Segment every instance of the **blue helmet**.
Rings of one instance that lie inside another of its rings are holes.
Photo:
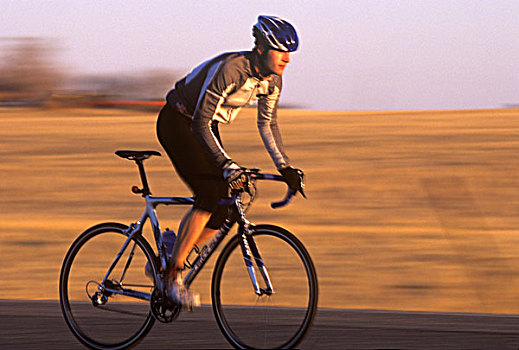
[[[297,50],[299,42],[295,28],[291,24],[284,20],[274,16],[265,16],[261,15],[258,18],[258,22],[253,27],[253,35],[257,38],[262,39],[271,48],[279,51],[288,52],[293,52]]]

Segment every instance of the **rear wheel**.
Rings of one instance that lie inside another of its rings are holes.
[[[255,265],[257,280],[266,293],[260,296],[254,293],[249,274],[245,266],[240,244],[240,235],[234,236],[222,251],[215,266],[212,282],[212,296],[213,308],[217,322],[224,335],[233,346],[240,348],[290,348],[299,344],[309,330],[316,312],[318,297],[318,284],[315,269],[309,254],[303,245],[294,235],[282,228],[269,225],[261,225],[254,228],[252,237],[259,250],[270,277],[274,292],[269,293],[259,271]]]
[[[134,236],[129,242],[120,259],[104,283],[103,280],[115,258],[127,240],[127,226],[115,223],[106,223],[92,227],[79,236],[70,248],[64,260],[60,277],[60,304],[65,320],[75,336],[88,347],[99,349],[115,349],[126,348],[144,338],[153,325],[155,319],[151,316],[149,299],[154,286],[154,281],[145,276],[145,265],[149,261],[154,277],[156,273],[155,254],[145,239],[140,236]]]

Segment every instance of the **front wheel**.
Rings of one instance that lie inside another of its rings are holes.
[[[318,283],[314,265],[305,247],[293,234],[280,227],[268,225],[258,225],[253,229],[252,238],[259,251],[263,262],[267,269],[273,289],[271,293],[257,267],[262,263],[257,261],[254,266],[262,295],[258,296],[254,291],[249,273],[245,265],[240,242],[241,238],[239,234],[233,237],[222,251],[216,263],[212,281],[212,297],[213,309],[218,325],[229,342],[237,348],[291,348],[299,344],[309,330],[316,312],[318,299]]]
[[[87,230],[76,239],[70,248],[64,260],[61,272],[59,291],[61,308],[66,322],[73,333],[82,343],[91,348],[100,349],[120,349],[128,347],[142,339],[153,326],[154,320],[150,312],[149,299],[154,286],[154,281],[145,276],[145,265],[149,260],[152,271],[152,276],[156,276],[155,254],[145,239],[138,234],[128,240],[128,226],[115,223],[105,223],[93,227]],[[109,269],[120,252],[121,257],[109,273]]]

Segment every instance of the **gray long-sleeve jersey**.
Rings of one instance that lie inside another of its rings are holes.
[[[206,148],[217,165],[222,167],[231,159],[224,150],[211,126],[215,122],[227,124],[233,121],[242,107],[258,101],[257,125],[264,144],[276,167],[280,168],[289,164],[289,160],[285,153],[277,121],[277,107],[282,85],[282,76],[272,75],[268,80],[263,80],[255,72],[254,67],[255,53],[248,51],[246,52],[235,52],[222,54],[199,65],[185,77],[175,84],[175,88],[168,93],[167,100],[193,119],[192,130]]]

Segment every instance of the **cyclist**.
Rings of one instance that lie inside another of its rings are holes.
[[[218,130],[219,123],[227,124],[233,121],[242,107],[258,100],[257,126],[263,142],[275,165],[293,192],[301,190],[302,171],[291,166],[284,149],[277,122],[277,106],[282,86],[282,75],[290,59],[290,54],[298,48],[298,37],[293,25],[278,17],[261,15],[253,27],[254,47],[251,51],[224,53],[201,64],[179,81],[166,97],[166,104],[160,112],[157,122],[158,139],[171,160],[178,174],[194,193],[195,201],[193,208],[182,219],[171,259],[172,265],[168,273],[169,283],[166,293],[170,299],[185,306],[198,306],[200,297],[183,286],[180,273],[187,257],[194,245],[201,243],[215,234],[227,217],[229,208],[218,204],[220,200],[229,196],[229,188],[239,189],[244,186],[242,179],[244,169],[234,162],[224,149]]]

